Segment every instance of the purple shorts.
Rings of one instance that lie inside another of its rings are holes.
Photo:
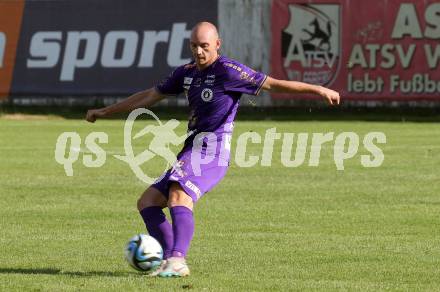
[[[218,155],[204,156],[199,153],[195,153],[191,148],[187,149],[184,149],[178,154],[176,163],[159,179],[151,186],[157,189],[168,198],[169,194],[169,189],[172,182],[177,182],[192,199],[194,203],[202,196],[209,191],[220,182],[225,175],[229,164],[227,160],[219,157]]]

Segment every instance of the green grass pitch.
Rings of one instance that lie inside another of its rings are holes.
[[[333,144],[324,144],[319,167],[311,167],[306,164],[296,168],[284,168],[280,162],[281,143],[276,141],[272,167],[239,168],[234,161],[225,179],[195,206],[196,231],[188,259],[192,275],[184,279],[170,279],[148,278],[130,268],[123,258],[123,248],[130,236],[146,231],[136,208],[136,200],[145,187],[134,175],[127,165],[111,156],[123,153],[123,120],[102,120],[93,125],[80,120],[0,120],[0,291],[220,291],[355,290],[366,291],[389,290],[440,290],[440,127],[437,123],[334,121],[238,121],[234,132],[233,147],[239,134],[251,130],[263,135],[266,129],[276,126],[278,132],[309,133],[354,131],[361,137],[372,130],[386,133],[387,143],[380,146],[386,156],[383,165],[377,168],[363,168],[359,156],[367,153],[362,147],[354,158],[345,161],[345,171],[337,171],[333,161]],[[108,152],[106,164],[100,168],[86,168],[80,159],[73,165],[74,177],[66,177],[62,166],[55,162],[54,152],[57,136],[66,131],[77,131],[83,140],[92,131],[106,131],[109,136],[109,144],[101,146]],[[142,167],[152,174],[158,174],[163,167],[162,160],[153,160]],[[262,145],[250,145],[248,154],[261,155]],[[138,152],[147,145],[147,139],[134,146]],[[185,123],[178,128],[182,135],[185,130]]]

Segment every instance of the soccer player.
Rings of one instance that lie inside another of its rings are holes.
[[[221,43],[216,27],[209,22],[200,22],[191,31],[190,46],[194,60],[188,64],[178,67],[165,79],[155,87],[134,94],[121,102],[99,109],[92,109],[87,112],[86,120],[93,123],[98,118],[105,117],[115,113],[130,111],[142,107],[149,107],[167,96],[185,93],[188,100],[191,111],[188,127],[190,134],[184,143],[183,149],[177,156],[177,162],[162,178],[146,189],[137,202],[137,206],[150,235],[157,239],[164,249],[164,261],[155,274],[161,277],[179,277],[188,276],[190,272],[185,260],[194,232],[193,208],[195,203],[207,192],[220,182],[226,173],[229,160],[230,137],[240,98],[243,93],[257,95],[261,89],[275,92],[296,94],[309,93],[320,95],[331,105],[339,105],[340,97],[336,91],[320,86],[294,81],[278,80],[251,69],[240,63],[219,54]],[[194,167],[191,155],[198,152],[212,157],[211,162]],[[211,132],[217,138],[200,141],[194,138],[203,132]],[[162,209],[169,207],[172,223],[168,221]]]

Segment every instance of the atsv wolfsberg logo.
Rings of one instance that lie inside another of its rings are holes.
[[[281,46],[283,67],[289,79],[327,86],[333,82],[339,67],[340,59],[340,7],[336,4],[288,4],[290,19],[288,25],[282,30],[282,42]]]

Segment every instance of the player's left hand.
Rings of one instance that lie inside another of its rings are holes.
[[[320,95],[325,98],[327,102],[331,105],[339,105],[340,103],[340,97],[339,93],[335,91],[325,87],[321,87],[320,90]]]

